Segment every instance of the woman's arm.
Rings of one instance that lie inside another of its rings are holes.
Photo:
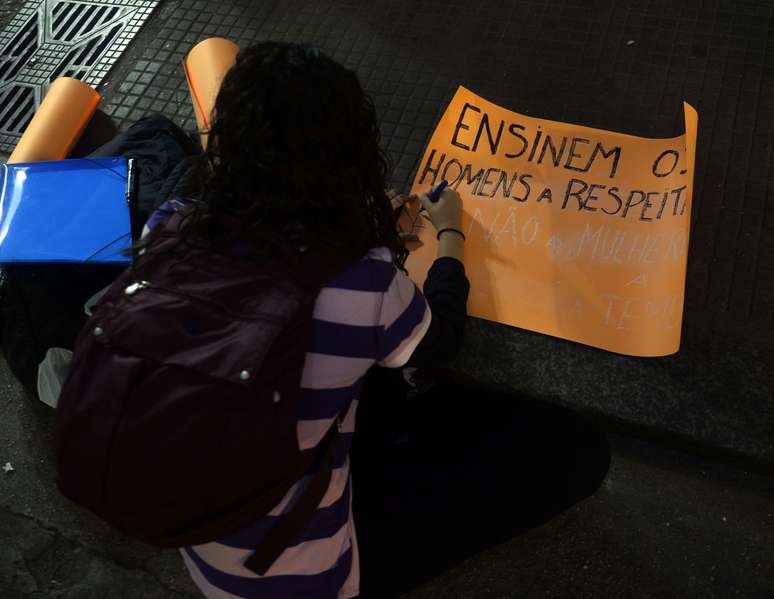
[[[428,272],[423,291],[431,311],[431,324],[406,365],[408,367],[426,367],[454,360],[460,348],[467,313],[466,308],[470,284],[466,276],[463,262],[464,256],[464,238],[462,232],[462,202],[458,192],[446,188],[437,202],[430,202],[425,195],[421,199],[429,219],[437,231],[444,231],[439,235],[438,256]]]
[[[438,257],[431,267],[424,285],[423,291],[431,311],[431,323],[426,333],[415,349],[406,366],[415,368],[420,367],[436,366],[454,359],[460,348],[467,314],[466,309],[469,287],[462,262],[453,257]]]

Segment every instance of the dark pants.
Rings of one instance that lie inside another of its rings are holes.
[[[361,560],[361,598],[394,597],[411,590],[459,561],[539,525],[593,494],[606,476],[611,456],[606,438],[582,418],[568,410],[540,402],[499,395],[471,388],[448,386],[408,401],[392,401],[383,390],[365,390],[361,397],[356,434],[352,452],[353,500]]]
[[[110,116],[100,110],[97,109],[87,125],[78,141],[69,154],[67,158],[81,158],[85,157],[115,137],[119,132],[115,124]]]

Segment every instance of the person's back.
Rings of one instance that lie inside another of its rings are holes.
[[[224,81],[217,100],[207,148],[195,171],[196,195],[165,203],[147,222],[143,239],[135,248],[139,257],[151,258],[169,224],[183,221],[173,238],[185,254],[186,248],[213,257],[216,249],[260,267],[278,257],[298,274],[324,263],[327,282],[315,297],[306,351],[298,344],[297,414],[281,435],[312,455],[326,440],[326,467],[318,463],[270,497],[273,508],[255,514],[196,545],[180,548],[186,565],[200,591],[209,598],[348,598],[364,592],[367,597],[395,597],[470,554],[538,525],[596,491],[607,471],[611,454],[605,438],[567,410],[467,386],[449,385],[424,395],[408,407],[399,401],[406,389],[387,374],[397,368],[434,366],[455,356],[462,338],[469,287],[463,264],[462,201],[456,191],[445,189],[436,203],[420,197],[425,216],[437,231],[438,253],[420,292],[402,268],[408,254],[396,226],[395,199],[385,193],[388,161],[380,148],[375,109],[353,73],[315,51],[291,44],[263,43],[243,51]],[[87,399],[110,408],[117,398],[101,398],[85,367],[75,374]],[[218,484],[206,490],[208,514],[211,500],[242,509],[244,497],[230,497]],[[226,469],[252,483],[261,464],[238,459]],[[154,414],[172,399],[159,391],[159,397],[143,397],[142,405]],[[140,488],[138,511],[149,516],[156,499]],[[218,415],[223,396],[204,392],[210,415]],[[316,506],[297,532],[298,505]],[[193,438],[217,436],[207,418]],[[219,281],[206,277],[194,283],[206,291]],[[170,393],[178,400],[192,397],[176,384]],[[238,438],[250,451],[256,446],[251,435]],[[232,330],[235,326],[232,313],[219,323]],[[115,292],[134,295],[140,283]],[[173,316],[180,317],[188,305],[182,300]],[[215,332],[200,343],[223,341]],[[252,381],[249,370],[231,373]],[[169,265],[169,257],[160,252],[154,256]],[[196,469],[197,462],[187,461],[181,468]],[[359,435],[353,436],[357,414]],[[102,337],[100,326],[90,332]]]
[[[300,261],[323,254],[342,267],[316,298],[311,337],[301,380],[303,396],[299,407],[297,431],[299,449],[311,449],[319,445],[333,425],[340,430],[329,487],[304,531],[261,576],[245,566],[245,562],[304,492],[312,473],[300,479],[269,514],[248,527],[211,542],[181,549],[186,565],[199,588],[207,597],[353,597],[359,594],[359,556],[353,520],[349,457],[359,393],[365,374],[375,364],[393,368],[404,366],[424,339],[424,355],[454,353],[464,320],[467,285],[462,264],[461,199],[449,190],[436,205],[423,200],[436,227],[448,229],[441,239],[441,257],[428,279],[432,296],[433,279],[444,279],[436,313],[402,268],[407,253],[397,229],[393,205],[385,192],[388,162],[380,147],[375,111],[354,74],[314,50],[294,45],[265,43],[243,51],[224,81],[217,100],[207,151],[197,171],[201,193],[180,236],[204,245],[226,233],[237,239],[245,252],[259,256],[287,254]],[[241,224],[235,231],[216,231],[219,215]],[[147,230],[155,230],[170,208],[166,206],[150,219]],[[138,248],[153,251],[152,231]]]
[[[430,325],[430,312],[424,299],[405,274],[394,267],[392,253],[384,247],[369,251],[362,260],[340,273],[321,292],[315,305],[312,338],[302,377],[303,394],[298,417],[298,441],[301,449],[312,448],[321,442],[340,414],[340,444],[335,453],[330,485],[306,530],[276,561],[263,577],[258,577],[242,565],[303,490],[305,479],[301,480],[269,515],[254,526],[213,543],[183,549],[182,553],[196,583],[211,596],[218,596],[213,586],[240,597],[317,597],[334,596],[353,597],[358,594],[358,556],[351,504],[352,499],[348,455],[354,431],[359,392],[367,370],[376,363],[388,366],[402,366]]]

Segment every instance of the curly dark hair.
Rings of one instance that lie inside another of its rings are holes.
[[[380,146],[380,134],[373,102],[362,88],[356,74],[311,47],[288,43],[264,42],[242,50],[224,79],[216,101],[206,149],[194,170],[198,202],[183,223],[183,238],[206,243],[216,239],[218,217],[226,216],[239,225],[238,237],[249,242],[260,255],[320,250],[345,263],[356,262],[372,247],[385,246],[393,251],[396,264],[402,267],[408,254],[397,232],[395,216],[385,190],[391,162]]]

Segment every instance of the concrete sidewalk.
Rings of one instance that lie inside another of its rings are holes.
[[[612,437],[614,460],[607,482],[597,495],[541,528],[478,555],[410,594],[413,599],[448,598],[774,598],[774,241],[773,195],[774,161],[774,3],[767,0],[723,1],[547,0],[413,2],[409,0],[260,0],[164,0],[109,76],[102,107],[124,128],[150,111],[162,112],[190,130],[195,124],[180,60],[203,37],[226,36],[243,46],[266,39],[310,42],[357,72],[378,107],[384,143],[395,161],[394,185],[407,189],[435,123],[459,83],[489,99],[525,114],[645,136],[667,137],[681,133],[681,99],[698,108],[700,123],[682,349],[676,356],[652,360],[621,356],[473,318],[457,370],[483,384],[537,397],[589,413],[619,435]],[[0,360],[0,467],[9,462],[14,470],[0,476],[0,598],[125,599],[197,596],[176,552],[160,551],[130,542],[66,502],[54,489],[50,446],[51,410],[23,393]],[[21,2],[12,0],[0,6],[0,26]],[[623,432],[658,444],[620,436]]]
[[[613,461],[608,479],[596,495],[542,527],[471,558],[406,596],[412,599],[426,599],[459,597],[469,599],[540,598],[582,599],[731,598],[768,599],[774,595],[774,478],[613,435]],[[0,476],[0,599],[151,599],[197,597],[177,551],[161,551],[126,539],[60,496],[55,487],[50,443],[53,411],[24,392],[11,378],[4,363],[0,362],[0,465],[10,462],[14,470]]]
[[[359,3],[348,0],[295,0],[291,2],[227,0],[217,2],[165,0],[112,71],[103,108],[124,127],[150,111],[160,111],[188,129],[196,128],[181,61],[197,41],[212,36],[226,36],[242,46],[268,39],[310,43],[356,71],[376,104],[384,145],[395,160],[394,186],[408,190],[432,129],[459,84],[494,102],[527,115],[650,137],[671,137],[684,131],[682,99],[698,108],[699,128],[692,221],[681,352],[658,360],[622,356],[483,320],[470,319],[467,342],[456,368],[481,383],[546,399],[679,444],[694,444],[774,462],[774,219],[771,212],[774,151],[774,4],[766,0],[737,3],[658,0],[646,3],[629,0],[518,0],[509,3],[448,0],[442,3],[384,0]]]
[[[657,360],[622,356],[487,321],[470,319],[467,342],[456,368],[478,382],[545,399],[607,419],[625,429],[686,446],[699,446],[774,462],[774,220],[771,213],[774,148],[774,4],[766,0],[737,3],[657,0],[647,3],[633,1],[517,0],[508,4],[449,0],[442,4],[392,0],[353,3],[349,0],[248,1],[164,0],[111,71],[104,92],[103,108],[124,128],[149,112],[161,112],[188,129],[196,128],[181,61],[194,44],[209,36],[226,36],[243,46],[269,39],[311,43],[357,72],[376,105],[384,143],[395,163],[393,184],[408,190],[425,144],[457,85],[464,85],[492,101],[529,115],[650,137],[668,137],[683,132],[682,99],[689,101],[699,112],[699,132],[684,315],[682,348],[678,354]],[[16,0],[0,11],[0,26],[9,19]]]

